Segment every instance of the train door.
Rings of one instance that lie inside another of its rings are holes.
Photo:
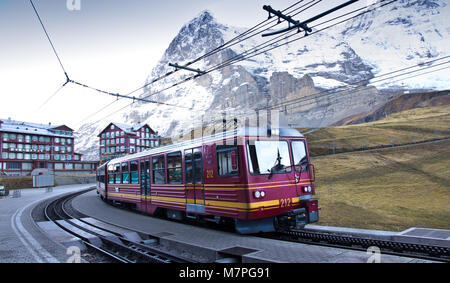
[[[149,197],[151,195],[150,174],[150,161],[148,160],[144,160],[140,161],[140,177],[141,181],[140,185],[141,191],[141,200],[142,208],[144,212],[147,212],[148,208],[148,204],[150,200]]]
[[[185,150],[185,172],[186,194],[186,211],[196,213],[205,213],[205,200],[203,180],[203,159],[202,152],[201,148],[191,149]]]
[[[305,141],[301,140],[291,140],[291,144],[293,159],[294,169],[293,171],[295,179],[297,194],[300,195],[304,193],[309,193],[312,191],[304,191],[304,187],[308,187],[308,185],[311,181],[310,167],[307,153]]]

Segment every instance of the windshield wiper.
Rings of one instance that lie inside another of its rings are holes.
[[[281,171],[279,170],[284,169],[282,163],[281,165],[281,160],[282,158],[280,154],[279,149],[277,149],[277,157],[275,163],[275,165],[269,170],[268,171],[270,172],[268,178],[271,179],[275,171]]]

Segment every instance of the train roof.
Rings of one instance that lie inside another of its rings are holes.
[[[137,159],[149,155],[156,154],[169,151],[176,149],[190,148],[195,147],[201,146],[202,144],[237,137],[268,137],[272,136],[287,137],[294,137],[301,138],[305,136],[295,129],[287,128],[271,129],[269,134],[268,128],[247,127],[245,128],[239,128],[235,130],[223,132],[216,132],[216,134],[200,138],[185,141],[151,149],[147,150],[137,153],[113,159],[103,165],[108,165],[112,163],[118,163],[130,160],[131,159]]]

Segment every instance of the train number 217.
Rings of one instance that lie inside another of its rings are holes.
[[[280,207],[286,207],[291,206],[291,199],[289,198],[285,199],[281,199],[280,202]]]

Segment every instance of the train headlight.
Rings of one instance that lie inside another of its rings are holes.
[[[255,198],[260,198],[261,196],[261,192],[259,191],[255,191],[254,194]]]
[[[265,197],[265,192],[263,191],[261,191],[260,195],[262,196],[260,197]]]
[[[305,193],[307,193],[308,192],[308,188],[306,187],[303,188]]]
[[[311,192],[312,190],[311,186],[308,186],[308,192]]]

